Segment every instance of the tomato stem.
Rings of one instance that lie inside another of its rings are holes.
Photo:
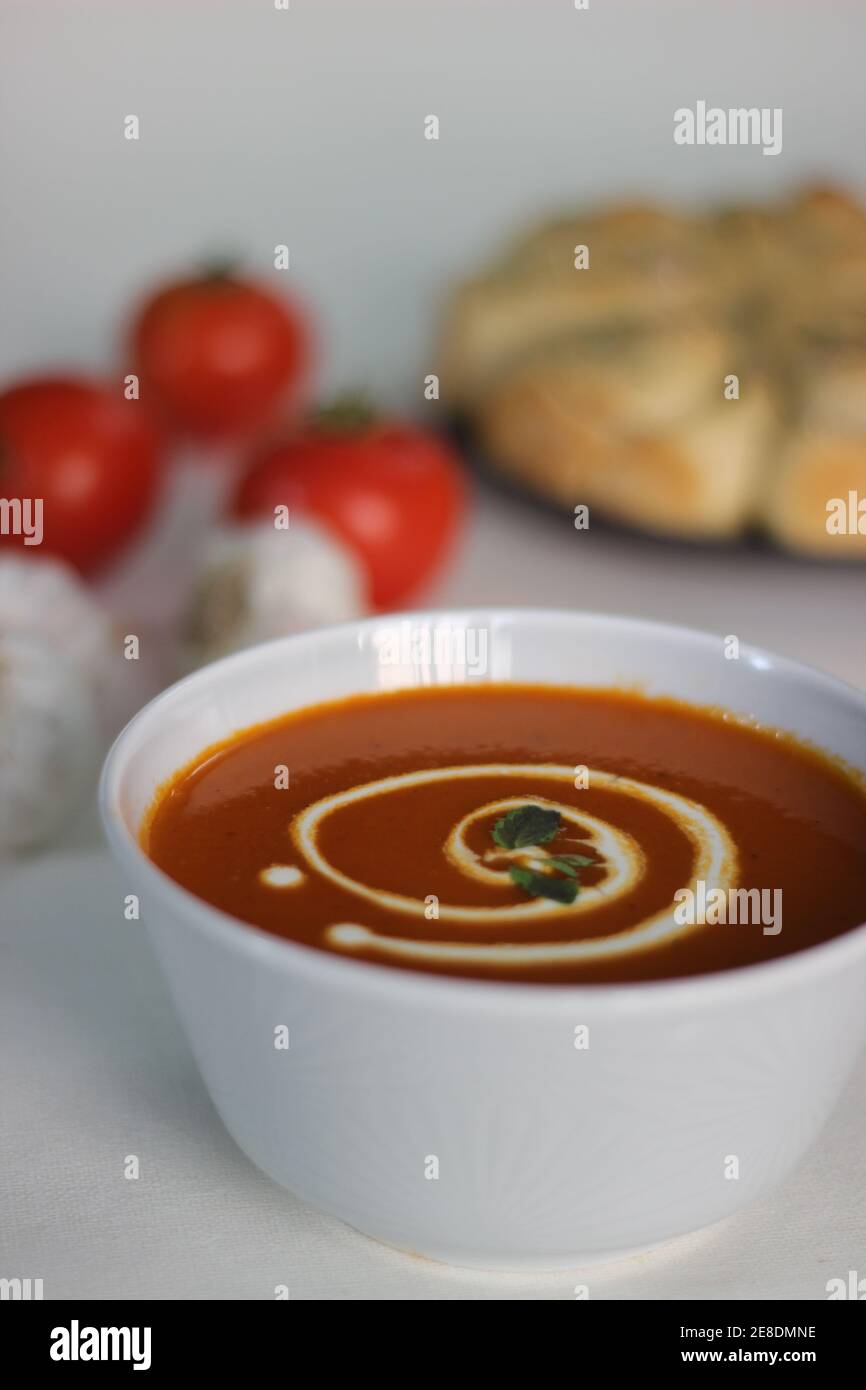
[[[217,255],[201,264],[200,275],[202,280],[212,284],[229,282],[234,279],[237,266],[237,261],[233,257]]]
[[[377,418],[377,412],[369,398],[363,391],[348,391],[338,396],[328,404],[314,412],[312,422],[315,428],[324,432],[355,434],[370,428]]]

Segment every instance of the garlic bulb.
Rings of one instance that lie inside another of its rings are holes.
[[[94,786],[101,746],[116,721],[109,711],[112,694],[123,674],[121,646],[109,620],[77,575],[62,562],[43,557],[11,555],[0,558],[0,854],[40,844],[56,832]]]
[[[0,636],[10,633],[39,634],[89,680],[98,679],[97,673],[103,667],[112,642],[110,621],[75,572],[62,562],[49,558],[8,556],[0,560]]]
[[[100,730],[106,743],[155,689],[151,662],[124,659],[124,633],[73,569],[62,562],[49,557],[9,556],[0,559],[0,639],[11,632],[41,636],[85,679],[93,696]]]
[[[95,702],[86,677],[52,639],[30,632],[0,632],[0,854],[37,845],[55,833],[78,804],[94,781],[98,747]]]
[[[215,534],[207,545],[185,624],[186,657],[188,665],[199,665],[242,647],[312,627],[354,619],[364,614],[364,578],[358,561],[323,528],[309,521],[294,523],[286,530],[277,530],[269,523],[235,527]]]

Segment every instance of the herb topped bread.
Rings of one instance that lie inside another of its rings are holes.
[[[832,556],[866,556],[866,212],[850,198],[830,189],[815,189],[772,207],[741,207],[693,216],[634,206],[549,222],[514,243],[495,266],[458,289],[445,325],[441,370],[446,393],[469,423],[491,463],[521,483],[567,507],[585,503],[612,518],[656,533],[727,540],[757,526],[789,549]]]

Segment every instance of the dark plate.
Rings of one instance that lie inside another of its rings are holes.
[[[592,513],[592,531],[627,538],[648,550],[675,550],[686,556],[710,554],[736,556],[772,555],[779,563],[807,564],[820,568],[847,568],[864,565],[864,559],[806,555],[777,546],[759,528],[749,528],[733,539],[696,539],[647,531],[610,518],[594,507]],[[528,505],[536,512],[559,518],[573,518],[573,511],[552,499],[544,493],[505,475],[475,442],[471,425],[462,417],[452,417],[446,428],[447,435],[460,452],[470,474],[499,494]]]

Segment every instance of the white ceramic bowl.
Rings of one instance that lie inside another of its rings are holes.
[[[866,696],[816,672],[751,648],[727,661],[721,638],[634,620],[561,611],[481,610],[381,619],[301,635],[242,652],[190,676],[147,705],[118,737],[104,768],[100,800],[108,838],[145,920],[210,1094],[230,1133],[259,1168],[306,1200],[382,1241],[450,1263],[504,1269],[569,1267],[645,1248],[725,1217],[779,1182],[818,1135],[850,1071],[866,1031],[866,925],[816,947],[768,963],[675,982],[557,987],[453,979],[400,971],[305,948],[243,925],[189,894],[154,866],[136,843],[141,818],[161,782],[206,746],[257,721],[343,694],[464,678],[459,660],[382,662],[381,638],[396,628],[488,632],[487,679],[629,686],[727,707],[808,739],[866,771]],[[274,1049],[274,1028],[289,1027],[289,1051]],[[575,1027],[589,1025],[590,1048],[575,1049]]]

